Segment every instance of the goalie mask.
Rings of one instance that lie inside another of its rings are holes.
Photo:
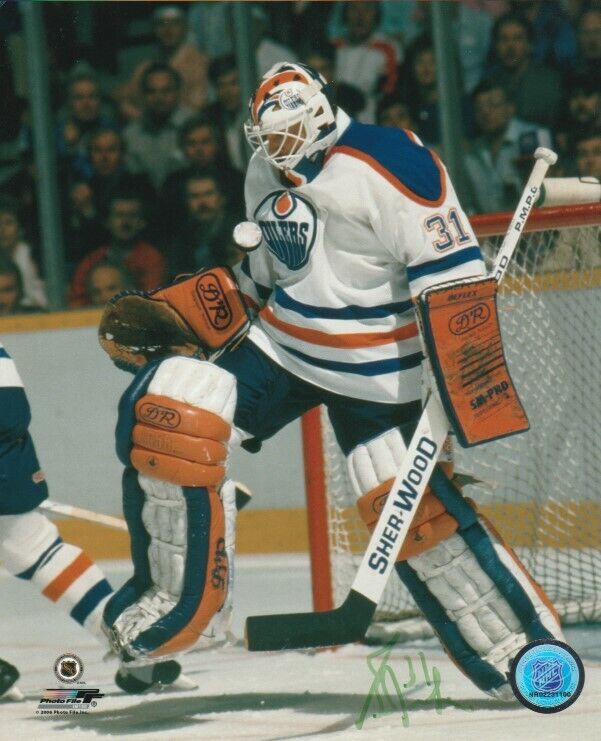
[[[256,153],[275,167],[282,170],[294,170],[304,158],[313,159],[318,153],[324,153],[336,140],[336,111],[329,85],[323,76],[308,66],[296,63],[278,63],[264,75],[249,103],[250,117],[244,127],[247,140]]]

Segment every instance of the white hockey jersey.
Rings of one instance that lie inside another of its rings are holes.
[[[441,281],[484,274],[484,265],[476,238],[454,192],[442,163],[409,132],[358,123],[339,110],[337,117],[339,136],[317,177],[292,189],[282,185],[277,171],[255,155],[249,164],[245,189],[247,218],[260,225],[264,241],[234,269],[249,303],[261,310],[248,335],[270,358],[300,378],[337,394],[383,403],[403,403],[420,399],[422,355],[412,300],[426,287]]]

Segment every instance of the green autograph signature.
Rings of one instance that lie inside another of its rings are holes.
[[[390,641],[368,655],[367,660],[367,665],[373,677],[372,682],[361,711],[355,722],[356,728],[361,729],[370,711],[372,717],[385,713],[400,712],[403,726],[408,728],[409,724],[408,704],[404,692],[415,686],[417,681],[417,677],[411,657],[405,655],[408,671],[408,681],[401,685],[394,670],[389,663],[391,651],[396,644],[398,636],[394,636]],[[440,685],[441,679],[439,671],[436,667],[432,667],[430,672],[423,652],[418,653],[425,684],[432,691],[426,701],[433,701],[434,707],[437,713],[442,715],[442,700],[440,692]]]

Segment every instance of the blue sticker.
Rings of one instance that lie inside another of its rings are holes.
[[[584,682],[584,670],[581,659],[571,647],[561,641],[544,639],[530,643],[519,651],[512,663],[509,678],[516,698],[526,707],[539,713],[555,713],[567,708],[580,696]]]

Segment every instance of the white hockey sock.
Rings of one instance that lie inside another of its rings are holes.
[[[38,587],[43,595],[56,604],[105,645],[106,641],[100,629],[103,607],[112,590],[102,571],[79,547],[63,542],[55,525],[39,512],[35,511],[20,515],[0,516],[0,560],[8,571],[19,578],[30,581]]]

